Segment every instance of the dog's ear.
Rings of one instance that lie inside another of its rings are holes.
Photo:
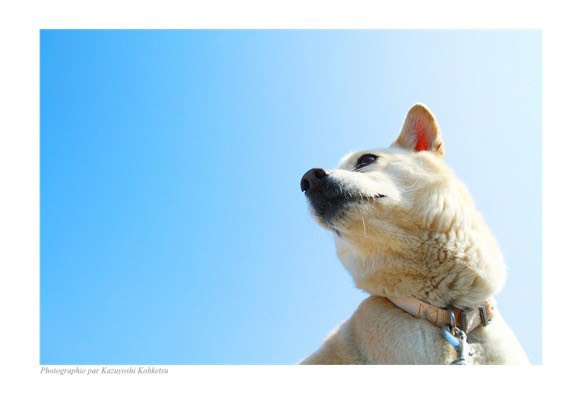
[[[430,110],[423,104],[417,103],[411,107],[407,115],[401,132],[394,144],[409,150],[420,151],[430,151],[440,156],[444,156],[445,152],[440,130],[438,124]]]

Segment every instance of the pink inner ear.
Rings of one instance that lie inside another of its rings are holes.
[[[428,146],[427,139],[427,128],[425,123],[417,119],[414,123],[413,130],[417,139],[415,150],[418,151],[427,150]]]

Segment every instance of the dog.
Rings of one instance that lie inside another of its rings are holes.
[[[368,150],[349,154],[342,159],[338,169],[328,170],[314,168],[306,172],[301,181],[301,188],[309,202],[309,210],[319,225],[333,232],[338,257],[353,279],[356,286],[371,295],[360,304],[353,315],[332,332],[317,351],[303,360],[299,364],[528,364],[529,360],[512,330],[505,322],[496,306],[494,295],[501,290],[507,274],[499,246],[476,208],[469,192],[444,161],[445,148],[439,126],[432,112],[424,104],[416,104],[408,111],[400,135],[388,148]]]

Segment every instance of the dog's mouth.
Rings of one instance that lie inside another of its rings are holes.
[[[346,192],[329,194],[318,192],[306,192],[306,195],[314,208],[321,206],[324,207],[335,205],[343,205],[351,203],[370,203],[387,196],[383,194],[365,195],[358,193],[352,193]]]
[[[368,200],[373,200],[379,198],[384,198],[387,196],[383,194],[375,194],[375,195],[368,197],[364,197]]]

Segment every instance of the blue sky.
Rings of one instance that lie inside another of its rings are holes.
[[[312,221],[299,186],[301,175],[311,167],[332,168],[346,151],[387,146],[397,135],[406,112],[414,102],[424,102],[433,110],[443,131],[447,162],[467,185],[502,247],[508,267],[508,281],[498,300],[501,311],[518,336],[533,362],[541,363],[541,33],[533,31],[41,31],[41,364],[293,364],[318,348],[327,333],[350,315],[367,295],[356,289],[335,255],[331,236]]]

